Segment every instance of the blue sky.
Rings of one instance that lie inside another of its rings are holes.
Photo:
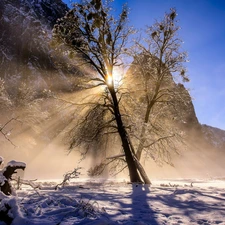
[[[185,86],[190,89],[190,91],[197,116],[200,123],[220,128],[225,130],[225,0],[126,0],[114,0],[115,10],[120,10],[122,4],[127,2],[128,6],[131,10],[129,16],[130,24],[136,28],[140,29],[144,29],[146,25],[152,25],[155,19],[159,19],[163,17],[164,13],[172,7],[177,9],[179,24],[181,27],[180,36],[184,42],[183,49],[188,52],[190,61],[187,65],[188,73],[191,81]],[[70,0],[64,0],[67,4]]]

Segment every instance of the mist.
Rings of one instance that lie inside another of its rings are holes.
[[[71,122],[73,118],[74,107],[69,106],[63,102],[64,107],[61,105],[60,111],[58,111],[55,102],[51,100],[46,100],[44,104],[50,111],[48,117],[43,119],[32,125],[28,125],[26,107],[20,109],[18,120],[12,121],[6,128],[11,132],[8,136],[12,143],[8,142],[1,134],[0,138],[1,150],[1,155],[5,160],[5,166],[8,161],[13,160],[25,162],[27,166],[22,176],[26,179],[61,179],[65,173],[72,170],[77,167],[82,167],[81,171],[81,178],[88,178],[87,171],[101,161],[102,156],[97,154],[93,154],[94,150],[89,154],[82,160],[81,149],[68,150],[68,146],[65,142],[67,128],[71,126]],[[217,177],[220,178],[224,177],[223,172],[225,168],[224,161],[224,153],[209,147],[199,138],[199,142],[193,141],[185,148],[177,154],[172,154],[172,160],[174,167],[166,164],[159,165],[151,159],[142,161],[144,166],[151,179],[164,179],[175,178],[179,179],[184,178],[188,179],[192,178],[201,179]],[[116,154],[116,150],[121,146],[119,139],[116,144],[115,141],[109,142],[107,151],[112,153],[110,155]],[[116,177],[111,177],[106,171],[102,177],[106,178],[121,179],[128,180],[127,171],[119,173]],[[1,123],[6,121],[10,116],[6,113],[1,115]],[[72,98],[76,99],[76,95]]]

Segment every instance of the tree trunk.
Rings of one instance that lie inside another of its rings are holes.
[[[142,152],[144,148],[144,144],[146,140],[145,135],[146,129],[145,131],[145,126],[143,126],[142,129],[140,139],[139,145],[137,149],[136,156],[138,161],[140,161]],[[147,124],[148,122],[151,109],[151,104],[148,104],[145,115],[144,123]]]
[[[143,149],[144,149],[144,144],[146,140],[144,137],[145,132],[145,128],[143,128],[141,134],[140,141],[137,149],[136,156],[137,160],[140,161]]]
[[[109,87],[109,90],[113,101],[114,107],[114,111],[115,117],[117,124],[118,132],[120,136],[122,143],[123,149],[125,154],[125,158],[127,163],[128,168],[131,182],[142,182],[137,170],[137,167],[132,154],[126,130],[123,124],[123,122],[120,113],[118,102],[114,87],[112,86],[113,87]]]
[[[136,157],[137,156],[133,155],[136,165],[141,176],[145,184],[151,184],[151,182],[143,167],[139,161]]]
[[[137,168],[145,184],[151,184],[151,183],[150,179],[149,179],[147,174],[144,169],[137,157],[135,153],[135,151],[133,145],[129,136],[128,134],[128,138],[130,146],[132,151],[133,157],[135,161]]]
[[[136,156],[138,160],[139,161],[140,161],[143,149],[144,149],[144,144],[146,140],[145,136],[145,132],[146,132],[145,126],[143,126],[142,129],[140,139],[139,145],[137,149]],[[152,108],[155,103],[155,99],[157,95],[156,93],[154,96],[154,97],[147,106],[146,112],[145,115],[144,123],[147,124],[149,122],[149,118],[150,114]]]
[[[158,70],[158,75],[160,78],[155,88],[154,95],[152,99],[148,102],[146,111],[144,121],[144,122],[146,125],[149,121],[150,111],[151,113],[152,108],[157,101],[158,100],[156,100],[159,93],[159,91],[163,78],[162,74],[160,77],[161,72],[161,68],[159,72]],[[140,161],[142,152],[144,148],[144,144],[146,140],[145,136],[145,132],[146,132],[145,126],[144,125],[141,132],[140,141],[136,154],[136,158],[137,156],[138,161]],[[161,67],[161,58],[160,60],[160,69]]]

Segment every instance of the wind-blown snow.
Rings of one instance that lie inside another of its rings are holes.
[[[54,224],[67,225],[77,224],[86,225],[117,225],[121,224],[132,225],[151,225],[174,224],[225,224],[225,181],[217,180],[206,181],[194,180],[181,180],[179,181],[169,180],[153,181],[153,185],[150,187],[146,185],[121,183],[100,183],[94,182],[90,183],[73,183],[59,190],[54,190],[55,184],[51,182],[42,183],[42,190],[36,191],[29,188],[24,188],[17,192],[18,197],[12,197],[11,204],[14,200],[14,205],[20,207],[14,210],[15,219],[12,223],[18,225],[29,224],[56,225]],[[15,214],[15,210],[20,211]],[[0,221],[0,225],[5,224]]]

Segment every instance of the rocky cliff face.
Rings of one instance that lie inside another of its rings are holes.
[[[60,1],[46,0],[17,0],[13,1],[7,0],[3,0],[0,7],[0,18],[1,40],[0,44],[1,48],[1,64],[4,65],[12,61],[25,64],[29,62],[35,65],[33,61],[41,60],[40,54],[48,53],[47,44],[51,30],[56,20],[64,15],[67,9],[66,5]]]
[[[139,55],[133,62],[128,71],[128,77],[132,77],[132,80],[129,84],[129,89],[133,91],[133,93],[138,93],[136,97],[143,102],[143,109],[139,113],[145,112],[147,105],[145,101],[146,95],[146,90],[136,90],[140,87],[141,89],[146,88],[148,96],[153,96],[155,92],[157,85],[160,85],[157,96],[162,96],[157,104],[155,104],[152,110],[153,114],[161,115],[163,116],[159,117],[162,121],[161,123],[164,130],[173,126],[178,127],[178,131],[185,132],[185,141],[187,145],[186,147],[181,145],[177,148],[188,148],[194,150],[192,151],[200,154],[200,151],[206,152],[201,154],[209,154],[211,157],[221,153],[225,156],[225,131],[205,125],[200,124],[196,115],[190,94],[183,84],[175,83],[171,74],[169,73],[164,75],[164,81],[160,84],[158,81],[157,76],[151,68],[151,59],[149,62],[144,55]],[[166,101],[170,102],[168,107]],[[150,81],[147,77],[151,77]],[[144,118],[144,113],[141,118]],[[151,117],[148,118],[151,122]]]
[[[30,87],[35,86],[35,89],[42,88],[52,83],[50,81],[53,75],[58,69],[52,58],[49,43],[51,36],[51,30],[56,20],[64,15],[68,9],[66,5],[59,0],[58,1],[52,0],[2,0],[0,7],[0,28],[1,32],[0,37],[0,65],[1,67],[0,78],[4,79],[5,86],[8,91],[12,93],[12,84],[14,87],[14,92],[18,91],[16,87],[20,87],[22,82],[26,82]]]
[[[191,128],[198,127],[199,123],[197,118],[195,112],[191,97],[189,93],[182,83],[175,83],[173,77],[169,72],[165,72],[162,80],[160,79],[155,71],[152,66],[152,59],[157,61],[153,63],[155,66],[159,60],[144,54],[141,54],[135,58],[128,71],[128,76],[129,89],[132,89],[133,93],[137,92],[138,93],[136,97],[140,99],[147,108],[147,98],[152,101],[154,105],[152,109],[156,113],[160,113],[172,121],[174,121],[181,126],[185,128]],[[152,100],[154,95],[157,100]]]
[[[214,127],[209,126],[204,124],[204,125],[201,126],[204,138],[206,142],[210,143],[210,144],[212,147],[224,152],[225,152],[225,131]]]
[[[0,105],[0,128],[12,118],[14,118],[3,130],[10,139],[12,143],[8,141],[0,133],[0,150],[6,161],[14,159],[26,162],[29,168],[27,172],[32,174],[30,178],[34,176],[35,170],[43,176],[48,170],[53,176],[68,171],[75,160],[72,155],[73,163],[65,155],[65,146],[61,146],[62,142],[58,142],[54,149],[54,153],[51,153],[52,150],[51,144],[58,134],[63,131],[69,122],[64,120],[71,120],[71,114],[64,114],[63,108],[63,104],[48,98],[48,90],[68,93],[75,83],[71,80],[76,70],[67,69],[67,57],[60,55],[53,51],[50,45],[52,30],[54,24],[57,19],[65,15],[68,8],[61,0],[0,0]],[[67,160],[67,168],[59,168],[59,163],[65,160]],[[48,169],[44,168],[45,163],[49,164]],[[47,154],[51,154],[51,161]],[[60,162],[55,164],[55,159]],[[15,148],[15,145],[20,148]]]

